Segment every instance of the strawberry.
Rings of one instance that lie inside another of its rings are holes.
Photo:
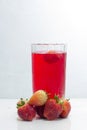
[[[45,105],[44,112],[44,117],[49,120],[53,120],[58,118],[62,111],[62,106],[59,102],[58,104],[55,99],[48,99],[48,100]]]
[[[25,104],[24,105],[19,107],[17,111],[18,114],[21,119],[28,121],[32,121],[36,114],[36,112],[32,106],[27,103]]]
[[[65,118],[68,116],[71,110],[71,106],[70,102],[66,99],[63,99],[63,104],[62,102],[63,109],[62,114],[61,112],[60,117]]]
[[[24,100],[22,97],[17,103],[17,112],[19,116],[22,120],[30,121],[34,120],[33,119],[36,115],[37,113],[40,117],[41,118],[46,118],[48,120],[54,120],[60,117],[62,118],[66,118],[69,114],[71,109],[71,105],[68,99],[60,98],[56,95],[55,94],[54,98],[49,98],[48,96],[50,95],[48,94],[43,90],[39,90],[37,91],[31,96],[30,100],[28,99]]]
[[[47,63],[54,63],[58,61],[59,59],[56,53],[52,52],[54,53],[49,53],[48,51],[48,53],[44,55],[44,58]]]
[[[40,106],[44,105],[46,102],[48,98],[48,97],[47,93],[43,90],[39,90],[35,92],[31,97],[28,103],[31,105]]]
[[[44,109],[45,105],[41,105],[43,106],[35,106],[35,109],[40,118],[44,118],[43,112],[44,114]]]

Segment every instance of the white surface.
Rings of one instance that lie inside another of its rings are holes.
[[[87,99],[72,99],[70,100],[72,107],[72,109],[69,116],[67,117],[69,118],[59,120],[49,121],[38,119],[36,120],[35,118],[34,120],[29,122],[30,121],[22,121],[18,120],[18,118],[16,108],[16,102],[19,100],[7,99],[9,100],[5,99],[0,99],[0,123],[1,121],[0,126],[0,130],[86,130],[87,128]]]
[[[68,44],[67,51],[68,51],[67,58],[67,83],[66,88],[67,86],[66,93],[67,97],[87,97],[87,42],[87,0],[0,0],[0,98],[15,98],[22,97],[20,96],[27,97],[30,93],[31,95],[31,64],[30,45],[31,43],[42,42],[42,43],[47,42],[52,42],[50,43],[57,42],[63,42]]]

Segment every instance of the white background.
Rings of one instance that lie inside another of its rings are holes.
[[[83,97],[87,97],[87,57],[86,59],[87,53],[87,4],[86,0],[0,0],[0,98],[13,98],[28,97],[32,94],[31,75],[31,43],[35,43],[39,42],[43,43],[47,42],[49,43],[62,42],[67,43],[67,63],[66,86],[66,97],[79,97],[77,98]]]

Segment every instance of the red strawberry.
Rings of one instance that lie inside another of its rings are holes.
[[[50,99],[46,102],[44,110],[44,117],[49,120],[53,120],[58,118],[62,111],[62,105],[58,103],[57,103],[55,99]]]
[[[35,106],[35,109],[37,113],[40,117],[40,118],[44,118],[44,114],[43,116],[44,112],[44,109],[45,105],[41,106]]]
[[[58,61],[59,59],[58,55],[54,52],[48,52],[48,53],[44,55],[44,58],[47,63],[54,63]]]
[[[69,101],[66,99],[64,99],[62,104],[63,108],[63,110],[61,114],[60,113],[60,117],[65,118],[69,115],[71,109],[71,105]]]
[[[24,106],[19,107],[17,112],[20,118],[24,120],[29,121],[33,120],[34,116],[35,118],[36,112],[32,106],[27,103],[23,105]]]

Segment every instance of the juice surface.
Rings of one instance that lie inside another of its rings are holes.
[[[65,92],[65,77],[66,61],[66,52],[54,52],[48,53],[34,52],[36,53],[32,53],[32,77],[33,75],[32,79],[33,91],[34,92],[41,89],[45,90],[50,96],[50,97],[54,97],[54,95],[58,95],[59,97],[63,97]]]

